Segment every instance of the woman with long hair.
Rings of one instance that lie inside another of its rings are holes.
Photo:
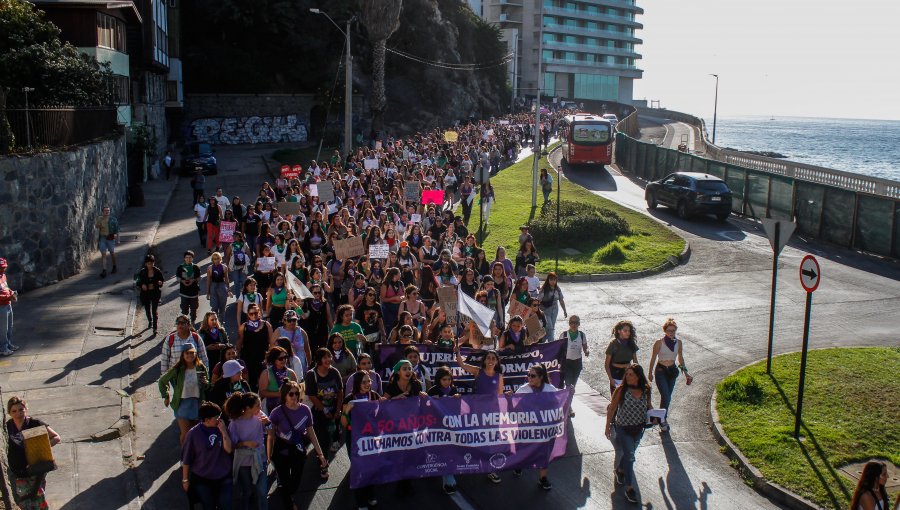
[[[210,311],[205,314],[202,320],[199,332],[201,338],[205,345],[210,366],[214,367],[223,361],[222,357],[225,347],[229,344],[227,332],[220,322],[217,312]]]
[[[272,325],[276,327],[280,326],[285,313],[288,294],[285,275],[279,271],[274,274],[273,285],[267,290],[266,303],[266,316]]]
[[[634,469],[635,453],[642,437],[647,419],[647,411],[652,408],[650,385],[641,366],[633,363],[625,370],[622,383],[613,394],[607,412],[605,434],[615,447],[614,473],[616,484],[625,486],[625,496],[628,501],[635,503],[639,501],[634,485]]]
[[[396,268],[389,268],[381,285],[381,295],[380,300],[382,307],[383,318],[385,325],[385,329],[391,330],[397,321],[400,304],[405,298],[404,288],[402,283],[400,270]]]
[[[276,345],[270,348],[266,354],[266,369],[261,372],[258,383],[259,393],[262,398],[265,398],[265,407],[270,413],[279,403],[281,387],[288,381],[298,381],[298,375],[289,367],[290,357],[284,349]]]
[[[8,401],[6,409],[10,417],[6,423],[8,442],[8,462],[15,503],[22,509],[33,509],[42,510],[48,508],[44,494],[46,479],[46,473],[36,474],[29,474],[23,434],[24,430],[40,427],[46,427],[51,447],[61,443],[60,435],[42,421],[27,415],[27,406],[25,400],[13,395]]]
[[[341,376],[344,381],[353,373],[357,371],[357,364],[355,356],[347,346],[343,337],[340,333],[333,333],[329,335],[328,344],[328,348],[332,355],[333,362],[332,366],[340,372]]]
[[[164,279],[162,271],[155,265],[155,256],[148,253],[144,259],[144,264],[139,271],[135,282],[139,289],[141,302],[144,308],[148,323],[148,328],[152,328],[154,334],[157,334],[158,318],[158,306],[161,299],[161,290],[164,283]]]
[[[474,387],[473,394],[488,395],[502,395],[504,392],[504,380],[502,367],[499,356],[496,351],[490,350],[484,353],[480,366],[476,366],[465,363],[463,360],[458,347],[455,349],[457,365],[474,377]],[[500,483],[501,479],[497,472],[491,472],[488,476],[489,481],[496,484]]]
[[[254,393],[234,392],[225,403],[224,410],[231,419],[228,429],[234,450],[233,477],[236,482],[236,490],[240,510],[249,510],[251,497],[255,497],[258,510],[267,510],[268,479],[267,474],[267,462],[268,456],[266,452],[265,429],[269,422],[268,417],[262,412],[260,397]]]
[[[179,429],[179,444],[183,445],[185,436],[189,429],[199,421],[199,405],[205,398],[206,392],[209,386],[209,375],[207,369],[197,355],[197,348],[191,343],[183,344],[179,361],[158,380],[158,389],[166,407],[172,406]]]
[[[413,369],[411,362],[406,359],[402,359],[394,365],[392,373],[388,382],[385,386],[385,392],[381,399],[382,400],[420,396],[427,396],[423,389],[425,388]]]
[[[239,326],[236,347],[241,359],[246,362],[248,370],[248,381],[252,389],[256,389],[263,368],[263,364],[273,332],[271,325],[261,317],[261,310],[258,304],[253,304],[248,307],[247,321]]]
[[[631,321],[623,320],[616,323],[612,329],[612,339],[609,343],[605,352],[605,369],[609,380],[611,396],[615,391],[616,387],[620,385],[626,369],[631,365],[637,363],[637,351],[639,350],[636,331]]]
[[[549,380],[547,370],[545,366],[540,364],[534,364],[528,368],[527,377],[527,384],[522,385],[517,389],[516,394],[523,394],[549,392],[557,391],[557,389]],[[548,471],[547,467],[539,468],[539,484],[542,489],[547,491],[551,490],[552,485],[547,477]],[[513,473],[517,476],[521,476],[523,470],[519,469]]]
[[[343,403],[344,395],[344,386],[340,372],[332,365],[334,358],[330,349],[322,347],[316,350],[314,354],[314,366],[305,374],[304,383],[306,395],[313,405],[313,417],[316,433],[324,451],[332,451],[331,447],[333,442],[336,429],[336,421]]]
[[[555,338],[555,324],[558,316],[559,308],[561,307],[566,318],[568,317],[563,294],[558,285],[558,278],[555,272],[549,272],[543,284],[540,289],[538,297],[541,301],[541,307],[547,319],[547,330],[549,338]]]
[[[227,304],[228,298],[233,296],[230,286],[229,271],[227,267],[223,262],[223,258],[220,252],[216,251],[211,254],[211,263],[207,270],[207,281],[206,294],[212,311],[223,317]]]
[[[886,463],[877,461],[870,461],[864,467],[851,500],[850,510],[888,510],[890,503],[885,486],[887,482],[888,476],[887,467]],[[898,502],[900,502],[900,496],[898,496]]]

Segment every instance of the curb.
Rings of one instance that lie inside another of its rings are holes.
[[[794,510],[818,510],[822,508],[804,498],[777,484],[767,480],[757,468],[752,465],[749,461],[729,439],[722,428],[717,410],[717,390],[714,389],[709,405],[710,428],[716,440],[724,449],[725,455],[732,460],[741,476],[750,481],[750,485],[758,492],[765,496]],[[755,361],[730,373],[727,377],[759,361]]]
[[[691,253],[691,246],[690,241],[682,237],[685,241],[685,246],[682,251],[678,256],[670,256],[667,261],[657,266],[644,270],[632,272],[565,275],[558,275],[558,281],[563,282],[577,283],[582,282],[599,282],[618,281],[636,279],[655,275],[669,270],[681,265],[685,264],[689,261]],[[561,144],[553,148],[547,155],[548,164],[556,170],[558,176],[563,177],[564,175],[550,160],[550,156],[555,152],[561,149]]]

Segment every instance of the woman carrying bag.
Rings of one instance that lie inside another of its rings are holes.
[[[38,419],[28,416],[26,402],[18,397],[11,397],[7,404],[7,411],[11,418],[6,423],[8,439],[8,461],[15,503],[23,510],[46,510],[48,506],[44,495],[46,473],[56,468],[52,462],[45,465],[28,466],[27,461],[23,431],[39,427],[46,427],[51,447],[61,443],[61,438],[54,430]]]

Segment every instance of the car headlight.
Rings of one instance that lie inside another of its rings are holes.
[[[217,161],[215,157],[213,156],[210,157],[210,162],[213,164],[217,164]]]

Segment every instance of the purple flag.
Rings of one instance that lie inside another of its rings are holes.
[[[547,370],[550,383],[559,388],[563,385],[562,367],[566,349],[566,341],[556,340],[548,343],[533,344],[524,348],[524,352],[519,354],[507,353],[503,351],[498,352],[504,377],[504,391],[516,391],[520,385],[527,384],[527,369],[534,364],[542,364]],[[451,350],[425,344],[414,344],[420,353],[420,361],[429,380],[433,380],[434,369],[440,366],[446,366],[452,370],[454,382],[463,394],[472,392],[474,385],[474,377],[457,366],[455,359],[455,355]],[[379,346],[378,354],[375,360],[375,367],[384,381],[389,380],[392,368],[396,362],[403,358],[403,351],[408,345],[389,344]],[[479,366],[486,351],[463,348],[459,350],[466,363]]]
[[[573,391],[568,389],[554,392],[505,395],[467,395],[460,398],[441,398],[421,397],[356,403],[351,412],[352,427],[350,485],[354,488],[400,480],[456,474],[477,474],[512,469],[545,468],[553,460],[565,454],[567,443],[567,422]]]

